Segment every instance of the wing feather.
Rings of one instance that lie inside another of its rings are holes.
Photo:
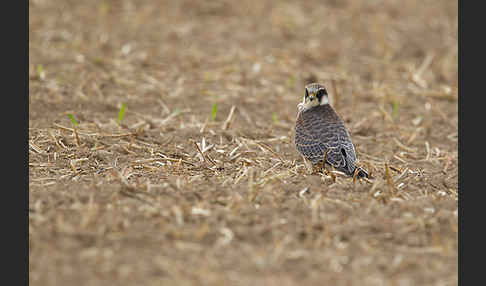
[[[351,174],[354,171],[356,158],[354,146],[351,141],[348,133],[342,121],[330,106],[323,105],[312,109],[299,112],[296,123],[295,134],[295,143],[296,147],[301,154],[314,164],[322,161],[324,154],[329,147],[329,151],[326,158],[327,163],[332,165],[339,170],[343,171],[347,174]]]

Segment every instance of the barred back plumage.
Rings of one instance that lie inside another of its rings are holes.
[[[297,119],[295,129],[295,144],[298,151],[308,160],[314,164],[322,163],[326,150],[329,149],[326,158],[326,162],[349,176],[353,176],[356,168],[355,164],[356,160],[355,148],[345,127],[343,122],[329,104],[324,104],[305,109],[300,110]],[[360,168],[357,176],[358,178],[365,177],[369,177],[367,173]]]

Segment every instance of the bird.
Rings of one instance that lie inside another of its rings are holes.
[[[317,83],[310,83],[305,86],[305,94],[302,102],[298,104],[298,113],[295,125],[295,134],[294,141],[296,148],[302,156],[314,165],[324,166],[325,164],[333,166],[337,170],[345,173],[345,174],[359,179],[364,177],[369,179],[373,178],[363,169],[355,165],[357,159],[355,149],[348,132],[342,120],[330,105],[327,91],[324,85]]]

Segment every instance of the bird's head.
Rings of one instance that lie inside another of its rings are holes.
[[[304,97],[302,103],[299,104],[299,110],[303,110],[308,109],[315,106],[324,105],[329,103],[328,96],[328,94],[324,86],[320,84],[316,83],[312,83],[305,86],[305,92]]]

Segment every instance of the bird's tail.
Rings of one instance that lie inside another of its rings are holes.
[[[375,179],[369,175],[364,169],[357,167],[358,169],[358,174],[355,176],[359,179],[364,177],[370,179]]]

